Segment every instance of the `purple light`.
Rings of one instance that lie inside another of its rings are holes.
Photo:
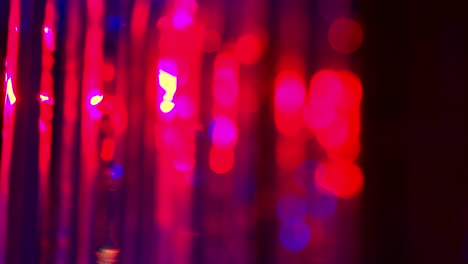
[[[282,245],[287,249],[293,251],[298,251],[304,249],[307,245],[310,239],[311,233],[309,228],[306,223],[301,220],[292,220],[283,224],[280,230],[279,234],[279,238]]]
[[[122,166],[119,164],[114,164],[111,168],[110,174],[111,178],[115,179],[119,179],[122,176],[124,171]]]
[[[178,30],[184,30],[194,22],[192,17],[187,13],[184,11],[179,11],[174,15],[173,19],[173,23],[174,27]]]
[[[283,222],[294,220],[299,220],[303,218],[306,214],[307,208],[306,202],[301,198],[295,195],[286,195],[278,202],[277,209],[277,215],[279,219]]]
[[[314,160],[308,160],[301,164],[297,169],[294,176],[295,178],[295,182],[297,186],[305,190],[309,190],[313,187],[314,183],[314,176],[317,165],[318,167],[318,162]]]
[[[318,218],[325,218],[331,215],[335,211],[337,204],[337,197],[331,193],[324,190],[319,189],[315,189],[308,193],[307,198],[307,202],[309,209],[310,214]]]

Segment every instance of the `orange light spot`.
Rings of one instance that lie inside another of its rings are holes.
[[[329,43],[333,49],[337,52],[345,54],[349,54],[354,52],[359,49],[362,43],[363,39],[363,31],[361,25],[354,20],[346,18],[339,18],[334,21],[331,25],[328,32],[328,39]]]
[[[214,172],[218,174],[225,174],[232,170],[234,163],[234,153],[233,149],[223,149],[215,147],[212,147],[210,151],[209,158],[209,163],[210,169]]]
[[[320,187],[333,193],[337,196],[346,199],[352,198],[358,195],[362,191],[364,183],[364,179],[363,174],[360,168],[356,165],[351,162],[345,161],[333,161],[325,163],[319,165],[316,171],[315,178],[315,183]]]

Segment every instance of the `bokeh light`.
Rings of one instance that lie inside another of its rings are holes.
[[[194,23],[194,21],[192,17],[186,11],[182,10],[178,10],[174,16],[172,21],[174,26],[177,30],[183,30],[187,28]]]
[[[346,18],[339,18],[334,21],[330,26],[328,32],[328,39],[329,43],[334,50],[339,53],[348,54],[352,53],[359,49],[363,40],[363,36],[364,34],[361,25],[352,19]]]
[[[195,107],[193,99],[191,97],[184,95],[177,97],[177,107],[176,111],[178,116],[183,119],[188,119],[194,116],[196,110]]]
[[[336,73],[338,74],[342,84],[342,90],[343,94],[342,99],[339,105],[340,108],[348,110],[351,109],[359,108],[361,102],[362,96],[362,86],[360,78],[355,73],[348,71],[340,71]]]
[[[289,195],[283,196],[278,203],[277,208],[277,215],[279,219],[283,222],[287,222],[296,219],[301,220],[306,214],[307,210],[307,206],[305,200],[296,195],[290,194]]]
[[[340,115],[341,116],[336,116],[333,120],[331,124],[323,128],[316,130],[316,134],[317,140],[325,149],[334,149],[339,147],[345,144],[350,134],[350,129],[349,120],[344,117]]]
[[[122,177],[124,171],[122,165],[116,163],[115,165],[114,163],[110,169],[110,174],[111,178],[116,179],[118,179]]]
[[[343,95],[343,90],[342,83],[339,76],[335,71],[329,70],[319,70],[312,78],[310,84],[310,89],[308,98],[303,114],[304,120],[311,129],[318,129],[323,128],[331,124],[335,118],[337,105],[340,103]]]
[[[307,160],[298,166],[294,175],[295,179],[295,182],[297,186],[304,190],[308,190],[311,189],[314,184],[314,179],[315,171],[319,163],[317,161],[313,160]]]
[[[287,222],[282,225],[279,234],[280,241],[283,246],[287,249],[293,251],[298,251],[304,249],[307,245],[311,237],[311,233],[310,229],[306,223],[301,220],[292,220]]]
[[[363,174],[360,168],[356,165],[349,161],[331,161],[320,164],[315,175],[315,182],[317,186],[332,193],[341,198],[347,199],[355,197],[360,194],[363,188],[364,182]]]
[[[256,63],[260,58],[263,52],[263,43],[259,36],[252,34],[245,34],[240,37],[236,43],[235,49],[236,57],[240,63],[247,65],[251,65]]]
[[[318,218],[325,218],[331,215],[335,211],[338,201],[336,196],[329,192],[325,190],[317,188],[313,188],[307,193],[307,198],[308,212],[312,215]]]
[[[282,72],[276,79],[275,105],[276,109],[281,112],[285,112],[292,113],[296,112],[301,109],[305,99],[305,89],[302,81],[300,76],[294,72]]]
[[[237,133],[237,129],[236,125],[232,119],[226,116],[220,115],[215,118],[212,123],[212,142],[214,146],[224,148],[231,147],[235,145],[237,141],[238,134]]]
[[[221,67],[215,71],[214,81],[213,88],[213,95],[217,103],[221,105],[228,106],[232,105],[236,102],[238,94],[237,74],[233,68],[229,67]]]
[[[115,150],[115,140],[111,138],[105,138],[102,140],[101,151],[100,156],[103,161],[109,161],[113,159]]]
[[[232,170],[232,169],[234,165],[234,151],[231,149],[223,149],[216,147],[212,147],[210,151],[209,158],[209,163],[210,169],[214,172],[218,174],[225,174]]]

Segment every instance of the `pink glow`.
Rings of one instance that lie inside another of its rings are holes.
[[[236,100],[238,95],[237,76],[236,72],[230,68],[226,67],[218,69],[215,73],[215,77],[213,89],[213,94],[217,103],[227,106],[234,104]]]
[[[293,72],[282,72],[277,78],[276,82],[275,105],[277,110],[281,112],[286,112],[293,113],[299,110],[302,106],[304,102],[305,98],[305,89],[303,84],[299,75]]]
[[[52,29],[50,27],[46,26],[45,26],[43,30],[44,34],[44,39],[47,49],[49,49],[51,51],[55,50],[55,46]]]
[[[180,118],[184,119],[188,119],[194,116],[196,110],[195,107],[193,99],[188,96],[184,95],[177,98],[178,105],[176,111],[177,109],[177,114]]]
[[[182,10],[179,10],[174,16],[172,21],[174,26],[177,30],[183,30],[193,24],[193,18],[186,12]]]
[[[213,145],[217,146],[222,148],[231,147],[235,145],[237,141],[237,137],[238,137],[236,124],[233,122],[231,118],[224,116],[219,116],[214,119],[213,123],[212,138]]]

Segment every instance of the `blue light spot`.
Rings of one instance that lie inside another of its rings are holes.
[[[120,16],[108,16],[107,19],[107,28],[110,30],[118,30],[124,27],[125,25],[125,20]]]
[[[302,219],[306,214],[307,210],[307,206],[305,201],[301,198],[295,195],[286,195],[278,202],[277,209],[277,216],[281,221],[286,222],[291,220],[295,220]]]
[[[119,164],[113,164],[110,170],[110,174],[111,178],[115,179],[119,179],[123,174],[123,167]]]
[[[295,184],[305,190],[309,190],[314,184],[314,177],[315,171],[318,165],[318,162],[314,160],[308,160],[303,163],[296,169],[295,176]]]
[[[307,245],[310,239],[311,233],[309,227],[301,220],[292,220],[282,225],[279,234],[280,241],[283,246],[287,249],[292,251],[296,251],[304,249]]]
[[[309,210],[310,214],[316,217],[321,218],[325,218],[331,215],[335,211],[337,204],[338,200],[336,196],[326,191],[318,189],[314,189],[308,193],[307,198],[307,202],[309,206]]]

